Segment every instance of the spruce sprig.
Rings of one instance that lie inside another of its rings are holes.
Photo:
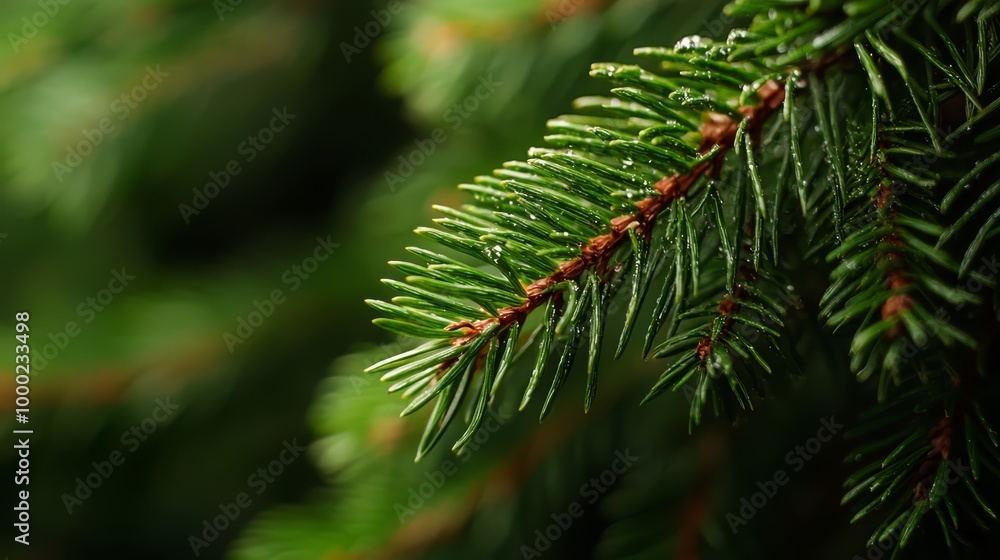
[[[926,426],[872,443],[877,450],[892,445],[890,453],[849,479],[847,500],[877,491],[855,519],[880,510],[887,521],[873,534],[873,542],[901,529],[903,546],[927,512],[935,511],[948,539],[957,538],[959,504],[936,490],[954,438],[965,435],[968,454],[992,472],[996,438],[970,387],[970,356],[981,350],[977,335],[940,312],[952,306],[983,315],[983,298],[953,286],[963,276],[993,286],[972,264],[998,232],[1000,180],[999,86],[989,80],[1000,54],[996,3],[939,0],[918,6],[893,1],[737,0],[726,9],[751,21],[720,43],[690,36],[673,47],[636,48],[635,55],[655,63],[655,69],[633,64],[595,63],[590,74],[611,82],[610,95],[579,98],[575,113],[550,120],[544,147],[458,187],[475,200],[457,209],[436,206],[443,216],[417,233],[445,249],[408,248],[419,262],[390,262],[406,278],[383,281],[400,294],[389,301],[369,301],[384,317],[374,321],[386,330],[428,342],[367,368],[411,400],[403,416],[435,402],[416,454],[419,461],[439,440],[469,398],[469,421],[454,450],[468,444],[502,386],[516,382],[514,363],[527,353],[531,361],[519,406],[524,409],[548,380],[540,416],[548,415],[578,356],[586,354],[585,411],[598,396],[599,364],[616,298],[625,301],[624,323],[616,339],[614,357],[621,357],[644,314],[643,355],[670,361],[643,401],[692,385],[691,425],[697,424],[706,405],[718,411],[752,407],[751,389],[760,392],[763,377],[796,358],[782,327],[794,297],[788,251],[812,266],[833,266],[818,314],[831,329],[855,329],[846,353],[860,381],[876,376],[874,423],[883,427],[918,409]],[[962,482],[990,518],[993,513],[969,482]],[[894,499],[908,492],[919,498],[909,505]],[[960,397],[947,397],[958,378]]]

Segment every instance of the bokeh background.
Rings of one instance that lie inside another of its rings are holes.
[[[706,513],[710,502],[723,513],[780,465],[772,459],[814,433],[821,419],[849,403],[851,389],[817,371],[786,406],[763,406],[757,423],[732,436],[727,421],[709,421],[697,439],[688,437],[683,396],[641,410],[635,405],[657,368],[626,360],[609,369],[599,403],[586,418],[572,398],[540,428],[531,413],[509,419],[417,514],[401,523],[395,506],[450,457],[445,445],[416,467],[411,463],[421,419],[397,419],[402,404],[360,370],[408,345],[373,328],[364,298],[387,296],[378,279],[392,274],[385,261],[405,257],[403,247],[417,243],[411,229],[434,218],[431,203],[462,204],[455,185],[522,154],[543,135],[545,120],[569,110],[573,97],[607,91],[586,74],[593,61],[628,60],[634,46],[670,44],[687,33],[723,38],[733,23],[720,15],[720,0],[410,0],[389,6],[380,0],[5,0],[0,7],[0,341],[0,430],[9,435],[13,422],[14,313],[31,312],[31,552],[2,543],[0,550],[11,558],[469,558],[521,558],[520,547],[578,496],[579,484],[610,466],[616,451],[629,448],[643,459],[612,494],[546,553],[552,558],[690,557],[706,540],[722,558],[736,548],[755,558],[807,545],[850,557],[863,537],[845,544],[823,524],[847,525],[848,512],[837,508],[844,441],[831,443],[828,460],[811,466],[749,529],[731,539],[724,516]],[[253,499],[207,546],[194,549],[190,539],[243,491]],[[247,480],[293,442],[310,448],[257,493]],[[78,504],[66,500],[116,450],[125,460]],[[250,332],[243,324],[277,289],[283,296]],[[121,435],[144,422],[152,431],[134,449]],[[121,270],[133,277],[119,294],[107,290]],[[178,406],[163,422],[150,419],[165,400]],[[291,116],[281,131],[267,132],[276,111]],[[16,467],[9,450],[0,460],[5,479]],[[327,260],[309,262],[318,247],[335,246]],[[789,427],[778,435],[768,431],[769,421]],[[784,543],[759,536],[786,531]],[[774,453],[758,461],[761,445]]]
[[[193,556],[187,538],[246,486],[247,477],[277,457],[284,441],[312,442],[317,436],[309,412],[334,359],[362,345],[390,341],[370,325],[364,298],[377,294],[387,258],[398,258],[412,228],[431,219],[430,201],[452,196],[453,185],[523,152],[541,133],[545,118],[566,110],[572,97],[598,86],[585,76],[590,61],[616,58],[639,44],[675,39],[683,29],[669,23],[692,11],[707,17],[719,2],[672,3],[648,1],[553,3],[537,0],[471,2],[411,0],[370,38],[355,37],[387,3],[375,1],[77,0],[50,3],[16,0],[0,4],[0,234],[0,317],[0,344],[3,427],[7,434],[13,425],[13,314],[30,310],[34,367],[32,381],[32,541],[31,558],[180,558]],[[312,460],[295,460],[201,556],[220,557],[249,521],[275,504],[295,503],[324,482]],[[383,175],[436,127],[445,127],[449,137],[411,177],[391,188]],[[275,289],[284,289],[288,299],[232,353],[223,338]],[[489,74],[503,85],[454,131],[443,113]],[[126,461],[69,515],[62,499],[116,449]],[[181,407],[132,453],[120,435],[152,414],[158,399],[168,398]],[[319,236],[340,245],[293,293],[282,275],[312,254]],[[249,163],[239,146],[269,125],[275,107],[297,116]],[[235,158],[243,169],[202,211],[185,216],[179,204],[194,205],[196,195]],[[107,305],[87,306],[123,267],[135,279]],[[77,322],[80,333],[58,348],[68,322]],[[14,472],[13,457],[3,453],[2,472]],[[83,160],[68,171],[56,164],[72,163],[71,149]],[[96,135],[105,118],[114,123],[110,134]],[[149,66],[163,73],[159,80],[146,80]]]

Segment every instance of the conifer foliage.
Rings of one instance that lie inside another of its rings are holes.
[[[1000,475],[999,442],[978,388],[992,372],[987,353],[999,306],[985,296],[993,293],[1000,212],[1000,85],[996,82],[1000,4],[978,0],[856,0],[736,0],[726,12],[750,22],[719,42],[691,36],[670,47],[637,48],[638,63],[594,63],[590,74],[611,84],[609,95],[578,98],[574,113],[551,119],[543,146],[461,186],[470,202],[458,208],[441,207],[434,226],[416,230],[425,242],[407,249],[413,259],[389,263],[401,274],[383,282],[399,293],[389,301],[370,300],[380,328],[425,342],[367,368],[409,399],[403,415],[431,409],[416,454],[418,461],[464,416],[452,449],[462,451],[508,387],[516,387],[520,410],[538,398],[545,418],[569,375],[584,375],[583,411],[599,398],[602,366],[628,351],[663,363],[643,402],[653,407],[662,393],[691,387],[690,429],[705,415],[750,410],[770,375],[787,375],[814,358],[800,355],[783,321],[792,310],[816,313],[859,381],[869,383],[873,407],[853,433],[858,446],[850,458],[856,470],[845,482],[844,502],[883,521],[870,542],[889,539],[902,548],[924,520],[938,524],[950,546],[968,525],[995,526],[997,517],[978,489],[983,478]],[[796,291],[806,269],[828,271],[827,285],[815,309],[802,303]]]

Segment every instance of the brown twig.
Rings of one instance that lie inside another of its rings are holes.
[[[927,499],[937,470],[942,461],[947,461],[950,455],[952,439],[952,422],[950,416],[944,416],[941,421],[930,430],[928,438],[932,448],[919,466],[917,472],[917,481],[913,488],[914,502]]]
[[[747,290],[741,285],[735,285],[732,296],[727,294],[719,304],[718,309],[719,316],[724,322],[720,331],[720,335],[729,333],[735,321],[734,317],[742,308],[740,301],[744,299],[748,296]],[[715,341],[711,336],[707,336],[699,340],[695,351],[700,360],[704,361],[708,358],[712,351]]]
[[[913,304],[912,298],[905,290],[914,283],[908,276],[908,268],[901,250],[903,243],[902,239],[894,231],[887,234],[883,239],[889,249],[882,254],[891,267],[886,276],[886,286],[895,293],[888,297],[883,304],[881,310],[881,318],[886,320],[897,317],[911,308]],[[895,195],[890,181],[883,171],[883,179],[876,194],[875,201],[876,206],[880,211],[884,210],[887,214],[886,219],[891,221],[895,214],[891,210],[892,199]],[[885,333],[889,340],[898,337],[903,331],[898,323]],[[881,170],[882,166],[881,158],[876,158],[876,164]]]

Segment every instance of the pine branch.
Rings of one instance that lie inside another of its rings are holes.
[[[451,451],[472,450],[492,409],[513,395],[523,411],[533,400],[546,422],[522,446],[509,446],[516,429],[489,453],[502,466],[469,474],[453,493],[473,494],[477,508],[461,508],[459,521],[430,520],[455,530],[482,508],[527,535],[519,499],[535,507],[533,478],[551,482],[540,458],[565,455],[565,463],[547,464],[573,494],[569,465],[581,467],[580,452],[612,447],[624,433],[648,438],[655,454],[676,458],[678,449],[636,424],[670,416],[671,405],[631,412],[617,401],[627,392],[598,391],[599,364],[613,343],[615,359],[624,353],[639,322],[645,322],[642,355],[665,365],[641,403],[683,389],[689,398],[689,432],[710,406],[728,416],[756,406],[771,372],[791,374],[798,359],[838,374],[836,352],[849,357],[863,395],[875,403],[850,434],[858,444],[848,458],[858,468],[843,484],[855,518],[878,524],[868,544],[899,555],[936,519],[947,546],[965,542],[969,529],[994,530],[999,524],[986,494],[1000,477],[1000,442],[989,413],[995,374],[990,370],[1000,299],[976,258],[995,250],[1000,218],[1000,88],[993,77],[1000,66],[1000,3],[977,0],[902,1],[737,0],[725,10],[750,22],[719,42],[691,36],[674,46],[637,49],[635,54],[657,63],[655,70],[629,64],[594,64],[590,74],[613,83],[610,95],[579,98],[574,113],[551,120],[544,147],[458,187],[475,201],[459,208],[435,207],[443,216],[417,233],[445,249],[407,248],[420,262],[391,262],[406,278],[383,281],[398,294],[389,301],[369,301],[383,316],[375,324],[425,343],[368,367],[409,401],[403,416],[432,404],[416,455],[424,458],[458,417],[465,423]],[[635,553],[638,533],[653,534],[665,550],[677,544],[661,538],[662,520],[685,477],[638,482],[640,498],[608,515],[599,539],[604,551]],[[408,484],[396,466],[379,464],[369,486],[351,487],[350,501],[338,501],[336,522],[362,514],[384,536],[392,513],[376,512],[392,479],[402,497]],[[583,409],[615,428],[589,432],[576,443],[566,441],[582,417],[555,404],[582,354]],[[810,307],[818,298],[820,320],[833,330],[853,330],[849,337],[813,336],[811,321],[790,310]],[[479,499],[480,482],[493,478],[506,490],[502,505]],[[327,466],[346,460],[339,450],[365,448],[356,441],[327,443]],[[369,402],[330,432],[355,430],[373,405]],[[681,553],[698,553],[691,524],[681,527]],[[696,494],[684,512],[709,513]],[[428,533],[428,526],[412,524],[402,532]],[[623,376],[609,387],[621,390],[632,383]],[[362,459],[352,475],[373,467]]]
[[[612,285],[622,281],[625,268],[631,276],[631,293],[616,356],[623,352],[655,273],[672,269],[673,281],[665,280],[646,333],[647,352],[659,328],[672,316],[672,332],[702,284],[700,244],[717,242],[725,256],[726,289],[733,296],[745,206],[752,206],[751,268],[758,270],[767,244],[774,260],[778,259],[778,215],[790,189],[806,213],[805,172],[800,145],[800,110],[790,96],[846,53],[848,47],[875,24],[900,17],[900,5],[874,2],[844,12],[813,11],[797,4],[774,6],[783,16],[756,17],[747,32],[734,32],[725,43],[716,44],[697,38],[684,39],[674,48],[638,48],[635,54],[660,60],[664,76],[630,65],[596,64],[591,73],[614,81],[613,97],[580,98],[576,108],[593,115],[566,116],[550,122],[549,148],[533,149],[527,162],[512,162],[463,188],[480,202],[457,210],[438,206],[447,217],[435,220],[442,229],[420,228],[418,233],[500,272],[500,277],[440,253],[410,248],[429,264],[390,263],[408,275],[406,282],[384,281],[405,295],[388,302],[368,302],[390,317],[374,321],[392,332],[432,340],[415,350],[369,367],[407,396],[417,395],[403,413],[408,415],[438,397],[417,456],[422,456],[441,436],[473,384],[477,384],[473,420],[456,448],[465,442],[518,355],[519,336],[533,311],[544,307],[544,318],[528,338],[538,341],[538,352],[520,405],[523,410],[540,383],[550,354],[562,350],[540,415],[544,418],[571,368],[589,324],[586,410],[594,397],[600,348]],[[848,193],[842,134],[831,104],[817,112],[836,181],[830,182],[836,236],[844,237],[843,210]],[[764,185],[762,169],[771,163],[759,154],[764,125],[780,108],[788,127],[771,127],[789,145],[776,188]],[[736,342],[721,354],[704,344],[665,373],[659,386],[701,354],[728,363],[728,351],[769,368],[752,349]],[[740,154],[737,188],[717,194],[708,185],[725,175],[729,152]],[[737,230],[733,236],[720,207],[733,203]],[[883,40],[866,35],[884,58],[893,60],[893,52]],[[742,407],[750,404],[737,378],[728,377]],[[757,3],[737,2],[731,10],[757,13]],[[654,231],[662,223],[669,242],[658,240]],[[714,226],[715,234],[699,240],[699,231]],[[693,402],[692,421],[697,421],[701,406]],[[774,207],[768,207],[768,190],[775,192]],[[709,397],[703,383],[698,404]],[[812,88],[814,101],[823,98]]]
[[[840,260],[821,303],[827,323],[838,328],[858,319],[863,320],[852,341],[852,367],[862,380],[880,371],[879,398],[885,399],[892,379],[899,383],[900,368],[957,343],[975,350],[974,338],[953,324],[946,308],[980,304],[979,296],[952,287],[967,269],[969,261],[988,236],[989,222],[982,228],[959,265],[942,248],[994,194],[992,187],[950,227],[943,227],[941,212],[990,165],[988,157],[947,192],[939,207],[934,188],[943,182],[927,162],[956,161],[960,155],[947,149],[958,141],[958,135],[993,110],[982,102],[982,91],[970,76],[969,67],[985,69],[993,56],[984,52],[970,65],[957,51],[964,29],[953,38],[935,22],[942,15],[929,6],[891,30],[911,50],[906,58],[889,42],[889,35],[868,31],[853,44],[871,93],[870,126],[864,127],[862,118],[856,119],[855,132],[850,166],[856,169],[845,189],[851,199],[849,231],[841,242],[834,242],[827,261]],[[940,108],[961,96],[966,96],[965,120],[946,136],[930,120],[940,120]],[[928,24],[925,43],[918,43],[907,30],[919,16]],[[943,85],[920,84],[914,77],[913,66],[922,66],[928,76],[940,75]],[[901,85],[887,86],[883,76],[889,70],[904,79]],[[984,27],[999,11],[992,8],[983,11],[980,21]],[[827,130],[823,130],[828,151],[838,143]],[[952,58],[946,63],[937,44],[942,44]],[[842,151],[828,153],[831,160],[843,158]],[[931,97],[930,109],[923,93]]]
[[[892,402],[872,409],[864,416],[865,424],[848,435],[852,437],[864,436],[870,441],[852,454],[853,461],[868,462],[845,482],[844,503],[866,497],[851,522],[877,512],[884,520],[871,536],[867,546],[893,546],[893,557],[908,544],[924,517],[932,511],[939,522],[946,543],[951,546],[953,541],[964,542],[960,534],[970,522],[988,530],[991,524],[982,515],[996,522],[997,516],[983,498],[977,486],[983,467],[1000,474],[1000,449],[995,431],[972,397],[970,389],[955,376],[940,376],[935,380],[913,385]]]
[[[611,259],[629,236],[628,231],[635,229],[648,238],[660,213],[676,200],[685,196],[693,183],[699,178],[719,174],[725,156],[734,146],[740,126],[739,122],[726,115],[714,114],[713,120],[701,125],[702,146],[699,151],[704,160],[684,175],[675,174],[661,179],[653,185],[659,194],[636,202],[638,212],[617,217],[611,220],[611,231],[587,241],[577,257],[560,264],[557,271],[528,285],[526,289],[526,302],[498,310],[497,316],[472,323],[466,320],[448,325],[445,330],[461,329],[464,336],[454,340],[452,344],[465,344],[481,334],[493,324],[503,329],[515,322],[522,323],[532,311],[549,300],[555,292],[553,287],[563,282],[576,280],[586,271],[605,272]],[[757,135],[773,113],[783,105],[785,87],[771,79],[757,90],[759,101],[756,105],[740,107],[739,111],[746,122],[744,134]]]
[[[729,413],[726,396],[731,392],[742,409],[753,408],[750,394],[739,368],[746,372],[752,389],[761,394],[760,374],[771,374],[771,361],[780,361],[773,356],[766,359],[768,349],[778,349],[780,334],[776,329],[784,327],[781,318],[785,313],[789,302],[785,286],[776,272],[768,266],[758,269],[753,268],[752,250],[748,243],[743,252],[749,255],[741,260],[733,289],[724,291],[716,306],[697,306],[674,317],[679,331],[653,350],[654,358],[676,358],[641,402],[646,403],[669,389],[676,391],[693,383],[694,389],[690,397],[689,431],[699,423],[704,406],[711,401],[717,414],[721,407]]]
[[[877,371],[884,373],[879,395],[884,398],[889,380],[910,357],[903,355],[909,347],[926,348],[932,336],[946,347],[958,342],[970,348],[975,346],[971,337],[931,310],[944,304],[977,304],[980,298],[949,287],[950,279],[941,275],[957,272],[957,265],[944,253],[932,249],[932,242],[926,239],[944,231],[933,216],[938,212],[927,204],[935,180],[923,169],[907,169],[906,163],[897,161],[896,154],[921,154],[905,136],[888,133],[875,121],[871,139],[861,143],[876,146],[860,165],[866,171],[856,174],[851,190],[856,193],[850,234],[828,255],[828,260],[840,259],[841,263],[831,275],[832,282],[820,304],[829,324],[839,327],[859,318],[864,319],[852,342],[852,366],[863,381]],[[873,118],[877,119],[877,101]]]
[[[892,448],[882,459],[868,464],[847,480],[845,502],[870,493],[853,521],[877,511],[884,521],[872,535],[868,546],[893,544],[893,557],[909,542],[927,513],[934,512],[947,544],[964,541],[958,531],[967,529],[968,519],[986,530],[992,525],[978,511],[997,521],[972,481],[979,479],[979,466],[971,477],[965,475],[962,461],[976,458],[998,475],[994,461],[1000,457],[992,427],[980,411],[972,385],[954,372],[975,369],[976,338],[954,324],[953,311],[982,303],[977,295],[954,287],[988,236],[992,221],[987,220],[969,246],[960,265],[940,248],[992,199],[992,186],[985,189],[969,211],[944,228],[942,213],[974,180],[981,186],[992,181],[982,174],[994,164],[976,148],[949,149],[995,109],[985,99],[999,92],[984,90],[969,68],[984,74],[995,56],[985,48],[964,57],[956,45],[969,43],[967,26],[946,31],[937,24],[942,15],[929,6],[920,14],[927,24],[925,41],[919,42],[909,35],[912,19],[892,33],[911,49],[907,58],[889,44],[889,38],[869,32],[855,46],[872,94],[870,133],[855,142],[855,169],[850,233],[831,252],[827,260],[841,259],[822,302],[829,323],[838,327],[861,318],[852,342],[852,366],[862,380],[879,371],[878,398],[885,403],[868,414],[869,423],[856,432],[870,440],[855,453],[855,459],[866,460],[881,449]],[[931,170],[946,162],[961,169],[965,158],[977,163],[941,198],[934,189],[948,180]],[[964,115],[949,114],[958,123],[949,135],[931,124],[943,121],[942,111],[963,101]],[[981,42],[986,28],[995,30],[996,8],[981,11],[975,33]],[[909,70],[915,66],[943,82],[921,84]],[[889,66],[904,80],[900,86],[887,85],[881,77]],[[936,45],[941,43],[952,58],[948,63]],[[910,388],[904,392],[893,391],[892,383]],[[965,440],[965,449],[957,450],[956,440]],[[948,349],[958,343],[959,351]]]

